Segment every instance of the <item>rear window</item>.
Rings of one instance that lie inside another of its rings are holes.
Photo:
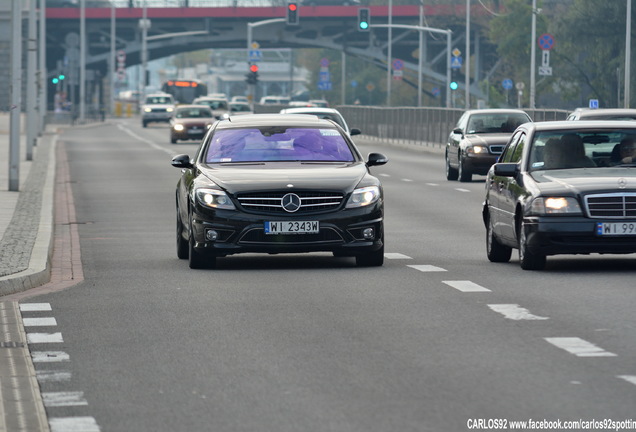
[[[338,130],[330,128],[315,129],[311,128],[294,128],[273,130],[269,128],[260,129],[256,128],[251,129],[228,129],[216,131],[210,139],[205,158],[206,163],[218,163],[266,161],[270,162],[299,161],[331,161],[350,162],[355,160],[351,149],[346,140]]]

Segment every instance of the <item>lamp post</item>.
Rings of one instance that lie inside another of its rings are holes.
[[[139,26],[141,30],[142,34],[141,41],[141,74],[139,85],[139,102],[143,101],[145,98],[146,78],[147,72],[147,63],[148,59],[147,44],[148,37],[147,33],[149,28],[151,24],[147,17],[147,12],[146,1],[144,0],[143,7],[142,18],[139,22]]]
[[[538,12],[536,6],[536,0],[533,0],[532,5],[532,13],[531,46],[531,58],[530,91],[530,95],[529,108],[534,110],[535,106],[536,80],[535,76],[536,62],[536,43],[537,45],[536,36],[536,15]]]
[[[626,38],[625,59],[625,63],[624,104],[624,108],[629,108],[630,104],[630,91],[631,55],[631,0],[627,0],[626,23]]]
[[[468,110],[470,107],[470,41],[470,23],[471,17],[470,4],[470,0],[466,0],[466,32],[465,39],[466,43],[465,50],[466,51],[465,58],[465,108]]]

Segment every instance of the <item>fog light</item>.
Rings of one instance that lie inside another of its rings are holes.
[[[216,241],[218,238],[218,232],[217,232],[214,230],[207,230],[206,233],[206,239],[210,241]]]
[[[369,240],[373,239],[375,237],[374,228],[365,228],[362,232],[364,239]]]

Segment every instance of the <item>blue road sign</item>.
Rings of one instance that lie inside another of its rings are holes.
[[[538,39],[538,43],[539,47],[543,50],[551,50],[554,46],[555,42],[554,37],[550,34],[545,33],[541,35]]]
[[[598,99],[590,99],[589,102],[589,108],[592,109],[598,109],[599,107],[599,103]]]
[[[318,82],[318,90],[328,91],[332,89],[332,83],[331,81],[327,81],[325,82]]]
[[[402,60],[398,59],[394,59],[392,63],[392,66],[394,70],[403,70],[404,66],[404,62]]]
[[[455,56],[451,57],[451,68],[456,69],[457,69],[461,68],[463,62],[461,56]]]
[[[249,61],[252,62],[261,61],[262,59],[262,51],[260,50],[249,50]]]
[[[513,81],[510,79],[504,79],[502,82],[502,86],[505,90],[509,90],[512,89],[513,85]]]

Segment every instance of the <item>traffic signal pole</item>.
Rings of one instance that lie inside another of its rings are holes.
[[[286,22],[287,18],[276,18],[272,19],[264,20],[256,22],[247,22],[247,50],[246,55],[249,56],[249,52],[251,48],[253,41],[252,42],[253,34],[253,28],[274,23]],[[248,100],[251,100],[251,104],[253,108],[255,93],[255,85],[250,85],[249,88]],[[249,60],[248,62],[248,68],[249,66]]]

